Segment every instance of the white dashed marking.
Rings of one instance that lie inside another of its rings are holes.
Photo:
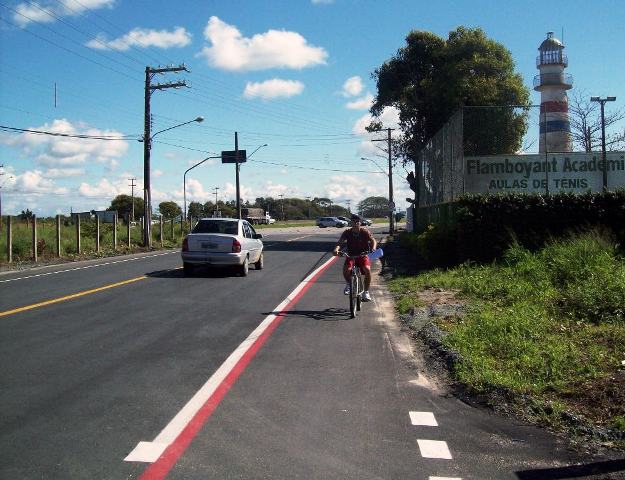
[[[452,459],[452,457],[446,442],[442,441],[428,440],[418,439],[417,441],[422,457],[427,458]]]
[[[430,475],[429,480],[462,480],[462,478],[460,477],[441,477],[437,476],[435,477],[431,476]]]
[[[411,411],[409,413],[412,425],[419,426],[439,426],[432,412],[419,412]]]

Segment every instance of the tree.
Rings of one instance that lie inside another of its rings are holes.
[[[23,220],[31,220],[34,216],[33,212],[28,209],[24,210],[22,210],[19,216],[20,219]]]
[[[176,203],[172,201],[167,201],[159,203],[159,210],[161,214],[166,219],[171,219],[182,215],[182,210],[180,206]]]
[[[357,208],[359,215],[367,217],[383,217],[388,215],[389,207],[389,202],[388,198],[381,196],[372,196],[366,198],[359,202]]]
[[[205,215],[204,211],[204,207],[201,203],[197,202],[190,202],[188,206],[187,216],[195,218],[203,217]]]
[[[115,197],[111,203],[107,210],[113,210],[117,211],[120,218],[128,218],[132,213],[132,209],[133,197],[123,194]],[[134,214],[135,220],[144,216],[144,202],[142,198],[138,197],[134,197]]]
[[[574,90],[569,98],[569,113],[571,132],[573,143],[575,148],[586,152],[598,151],[602,150],[602,134],[600,108],[598,102],[592,102],[586,91],[580,90]],[[606,150],[622,150],[625,146],[625,132],[609,133],[606,131],[625,118],[625,109],[621,108],[615,109],[609,109],[605,108],[604,117],[606,132]]]
[[[372,76],[377,81],[377,94],[370,112],[378,118],[386,107],[398,108],[402,137],[397,143],[395,152],[407,162],[417,158],[417,154],[457,110],[464,106],[475,106],[528,105],[529,93],[520,74],[514,72],[514,63],[510,52],[502,45],[488,38],[481,29],[459,27],[448,35],[446,40],[430,32],[411,31],[406,38],[406,45],[398,50],[395,56],[376,69]],[[526,112],[509,109],[492,109],[477,122],[464,122],[465,138],[471,140],[465,147],[465,154],[504,153],[515,153],[521,146],[522,138],[527,128]],[[370,131],[383,127],[379,121],[374,121],[369,127]],[[496,143],[492,141],[493,137],[499,139]]]

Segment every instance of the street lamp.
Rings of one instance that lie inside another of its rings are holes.
[[[159,131],[146,138],[145,136],[137,141],[144,143],[144,232],[144,246],[151,248],[151,195],[150,172],[150,157],[152,142],[155,136],[159,134],[194,122],[200,123],[205,119],[200,116],[192,120],[175,125]]]
[[[207,160],[212,159],[221,158],[221,156],[209,156],[211,157],[207,157],[201,161],[187,169],[184,173],[183,178],[183,187],[184,209],[184,215],[185,221],[187,218],[187,214],[186,191],[186,174],[191,170],[207,161]]]
[[[236,162],[236,201],[237,213],[238,219],[241,219],[241,214],[240,193],[240,182],[239,178],[240,168],[240,163],[237,155]],[[248,154],[245,160],[249,158],[261,148],[268,146],[268,144],[264,144],[259,146],[249,155]]]
[[[611,102],[616,100],[616,96],[609,96],[605,98],[601,98],[597,96],[591,97],[591,101],[600,103],[601,113],[602,144],[603,173],[603,192],[607,191],[607,166],[606,155],[605,132],[605,128],[604,107],[606,102]]]

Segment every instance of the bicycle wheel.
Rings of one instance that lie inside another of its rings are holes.
[[[361,310],[362,296],[363,291],[362,288],[362,278],[360,274],[358,274],[357,277],[357,283],[358,287],[356,301],[356,310],[359,311]]]
[[[355,318],[356,314],[356,306],[358,294],[358,287],[359,289],[358,281],[356,276],[351,276],[350,291],[349,297],[350,305],[350,312],[351,318]]]

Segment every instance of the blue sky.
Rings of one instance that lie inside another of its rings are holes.
[[[444,37],[459,25],[483,28],[488,36],[508,47],[527,86],[532,86],[537,48],[550,30],[563,38],[575,87],[593,95],[617,95],[616,107],[625,103],[625,75],[624,34],[625,2],[617,0],[580,1],[445,1],[283,0],[262,1],[58,0],[0,0],[0,126],[99,136],[125,136],[125,141],[106,141],[0,132],[2,214],[15,214],[28,207],[40,216],[105,208],[118,193],[130,194],[128,178],[137,177],[135,193],[141,192],[143,181],[143,146],[137,141],[143,130],[144,67],[185,63],[190,73],[156,76],[154,83],[185,79],[191,88],[155,92],[152,97],[153,132],[202,116],[206,119],[157,135],[154,139],[151,167],[153,206],[164,200],[183,201],[183,171],[206,157],[234,148],[234,132],[239,131],[239,146],[249,152],[266,143],[240,170],[243,200],[261,196],[328,197],[345,206],[348,199],[352,206],[368,195],[387,195],[387,178],[373,162],[360,160],[380,153],[362,132],[371,95],[376,93],[370,74],[404,45],[405,35],[412,29],[427,30]],[[187,175],[187,202],[213,200],[215,186],[220,199],[234,199],[234,166],[210,160]],[[404,170],[398,165],[394,182],[399,208],[405,207],[404,198],[411,195],[403,178]],[[396,115],[387,111],[384,126],[392,126]],[[538,93],[532,92],[533,103],[541,102]],[[384,157],[376,160],[383,167]]]

